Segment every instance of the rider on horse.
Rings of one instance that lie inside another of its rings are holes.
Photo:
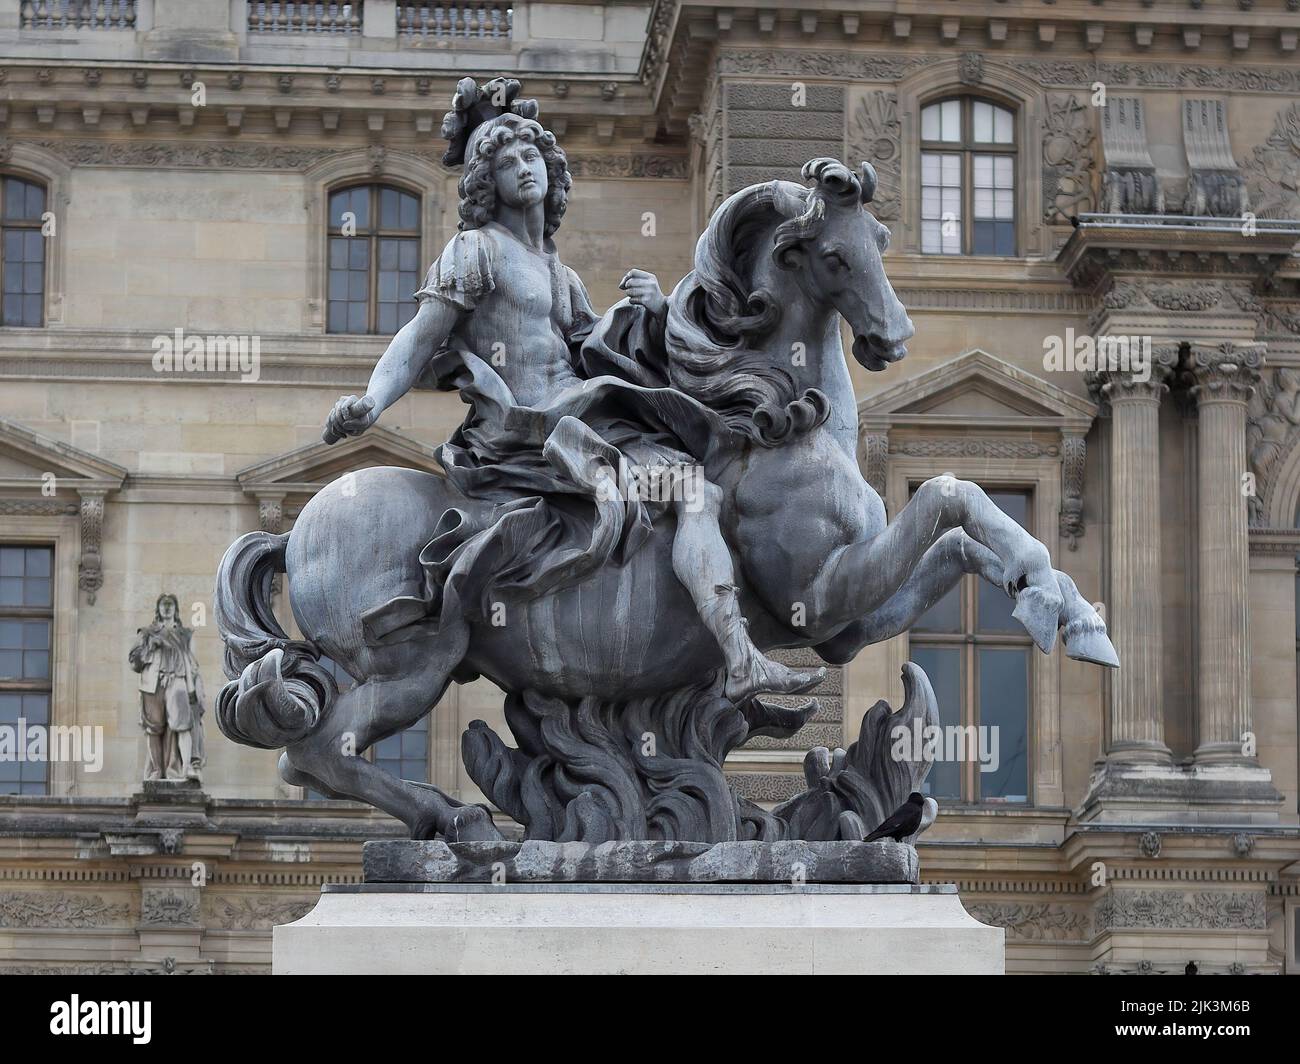
[[[463,494],[496,503],[485,519],[448,509],[419,558],[426,577],[424,596],[396,598],[366,615],[369,640],[403,639],[403,628],[431,617],[443,624],[476,617],[509,624],[509,599],[528,598],[577,582],[610,561],[621,565],[649,537],[655,517],[671,508],[676,517],[672,567],[722,651],[727,672],[724,694],[737,704],[761,692],[795,693],[816,685],[824,671],[793,671],[761,654],[750,638],[739,605],[731,552],[718,525],[723,495],[701,472],[707,455],[731,429],[718,413],[641,367],[662,358],[667,303],[653,275],[633,270],[621,284],[630,297],[599,320],[577,275],[561,263],[552,240],[566,206],[571,179],[565,155],[536,119],[537,102],[517,99],[519,82],[499,78],[481,87],[468,77],[460,82],[442,131],[451,144],[443,162],[466,167],[460,183],[460,230],[433,264],[419,292],[417,315],[396,335],[375,368],[365,397],[342,397],[329,415],[324,441],[361,433],[416,383],[460,392],[470,412],[438,455],[448,478]]]

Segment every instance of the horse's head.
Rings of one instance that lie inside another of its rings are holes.
[[[885,274],[881,257],[889,243],[889,230],[863,208],[874,196],[877,181],[874,169],[864,161],[859,175],[835,159],[817,158],[804,165],[802,176],[816,183],[794,207],[799,213],[776,229],[773,256],[778,267],[795,272],[808,298],[829,302],[850,325],[854,335],[852,348],[855,358],[869,370],[878,371],[906,356],[905,342],[914,334],[914,327]]]

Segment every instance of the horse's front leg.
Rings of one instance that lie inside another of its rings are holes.
[[[994,581],[1016,599],[1014,615],[1045,654],[1054,647],[1057,628],[1062,624],[1065,599],[1046,549],[989,499],[979,486],[946,475],[924,482],[892,523],[872,540],[845,545],[833,552],[815,579],[812,591],[812,612],[823,621],[843,623],[859,619],[879,608],[902,588],[927,552],[945,533],[960,527],[971,539],[992,551],[1001,569]]]
[[[974,573],[995,586],[1001,586],[1003,568],[997,556],[958,528],[946,533],[927,550],[903,585],[879,607],[815,648],[821,657],[832,664],[843,664],[853,659],[861,649],[906,632],[956,585],[964,574]],[[1114,667],[1119,661],[1106,633],[1105,625],[1090,603],[1080,595],[1070,576],[1055,570],[1056,581],[1063,597],[1063,637],[1069,657]]]

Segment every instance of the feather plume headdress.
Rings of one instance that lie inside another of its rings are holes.
[[[449,143],[442,162],[449,167],[461,165],[485,126],[504,115],[511,115],[536,121],[539,111],[538,101],[531,99],[517,99],[522,86],[518,80],[499,77],[491,80],[480,86],[471,78],[467,77],[459,80],[452,102],[452,109],[444,117],[441,134]]]

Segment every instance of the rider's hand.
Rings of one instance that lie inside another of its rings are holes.
[[[654,274],[638,269],[632,269],[624,277],[618,286],[624,290],[632,303],[643,307],[653,315],[662,317],[667,309],[667,301]]]
[[[336,403],[329,415],[321,438],[327,444],[332,444],[348,436],[355,436],[364,432],[378,417],[375,401],[371,396],[367,395],[360,398],[353,395],[343,397]]]

